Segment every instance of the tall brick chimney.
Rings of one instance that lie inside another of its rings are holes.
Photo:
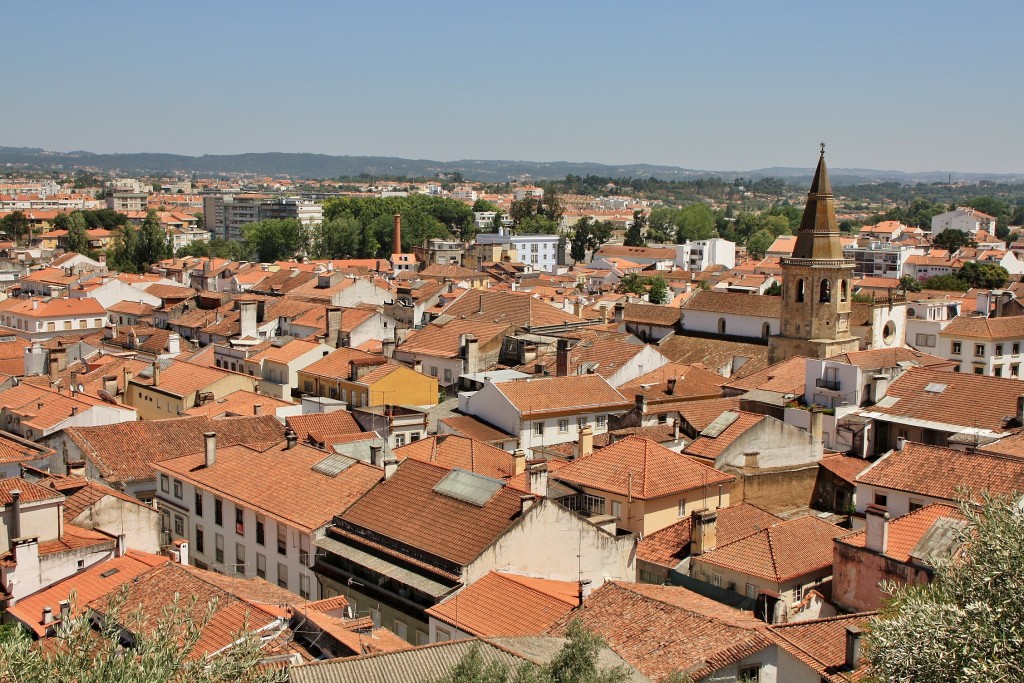
[[[392,254],[395,255],[402,253],[401,234],[401,214],[397,213],[393,215],[393,243]]]

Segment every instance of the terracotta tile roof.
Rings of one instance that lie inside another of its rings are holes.
[[[584,375],[578,376],[535,378],[499,382],[494,385],[512,404],[523,416],[563,411],[590,410],[610,410],[627,409],[631,404],[600,375]]]
[[[732,376],[739,378],[758,371],[767,367],[768,349],[767,345],[695,336],[672,335],[662,340],[657,346],[659,352],[674,362],[703,366],[712,371],[717,372],[726,367]]]
[[[209,402],[202,406],[191,408],[185,411],[184,415],[205,415],[211,417],[252,416],[256,415],[256,405],[261,410],[261,414],[273,415],[278,408],[290,406],[294,404],[274,398],[268,395],[242,390],[237,390],[226,395],[222,398]]]
[[[354,361],[360,364],[373,364],[382,365],[389,362],[388,358],[367,353],[350,348],[339,348],[301,370],[304,373],[332,379],[337,378],[347,379],[350,374],[350,362]]]
[[[906,418],[950,425],[952,430],[957,427],[987,429],[997,432],[1008,431],[1007,416],[1016,416],[1018,396],[1022,393],[1020,380],[1013,378],[1001,378],[967,373],[954,373],[925,368],[913,368],[904,373],[891,383],[883,400],[866,410],[869,415],[879,414],[896,418]]]
[[[146,293],[161,299],[166,303],[168,301],[179,301],[189,299],[197,296],[196,290],[188,287],[164,284],[152,284],[144,289]]]
[[[106,311],[96,299],[90,298],[83,298],[79,299],[54,299],[47,301],[36,299],[19,299],[5,307],[5,311],[26,317],[37,318],[56,318],[88,316],[93,317],[101,317],[106,315]]]
[[[108,313],[117,313],[142,317],[151,316],[156,307],[150,304],[140,302],[124,301],[120,301],[113,304],[106,309]]]
[[[807,357],[795,356],[764,369],[728,383],[727,388],[740,391],[760,390],[798,396],[803,396],[805,389],[805,373]]]
[[[910,553],[938,519],[948,519],[963,521],[967,519],[957,507],[943,504],[930,504],[889,521],[887,545],[884,555],[899,562],[906,563],[910,562]],[[864,547],[866,542],[866,530],[862,530],[837,539],[836,542],[856,547]]]
[[[680,587],[618,582],[607,582],[587,599],[583,606],[563,617],[548,632],[562,634],[571,620],[579,618],[585,627],[603,638],[611,649],[649,678],[660,682],[679,669],[698,680],[771,646],[765,624],[755,619],[751,613],[739,611]]]
[[[645,500],[650,500],[707,486],[716,486],[734,481],[735,477],[694,461],[647,439],[630,436],[598,450],[591,455],[576,460],[553,475],[562,482]]]
[[[183,361],[172,360],[168,361],[161,361],[161,369],[159,383],[159,389],[182,397],[207,388],[216,382],[228,376],[228,372],[219,369],[196,365]],[[129,383],[144,386],[152,386],[152,373],[147,376],[140,374],[134,376]]]
[[[55,623],[60,621],[59,603],[69,599],[74,592],[75,598],[71,614],[73,618],[85,612],[90,602],[117,589],[152,568],[169,562],[166,557],[129,549],[123,556],[99,563],[49,587],[19,600],[15,606],[7,608],[7,613],[31,629],[37,637],[44,637],[46,630],[41,622],[42,609],[47,606],[52,607]]]
[[[1024,459],[1011,456],[962,451],[906,441],[903,450],[894,450],[879,459],[856,478],[857,483],[924,495],[929,497],[952,501],[958,498],[957,491],[961,486],[974,492],[986,490],[999,495],[1009,495],[1024,491]]]
[[[900,367],[902,365],[911,364],[923,367],[938,367],[947,366],[951,368],[957,363],[946,359],[909,348],[893,348],[891,349],[876,349],[852,352],[835,356],[829,359],[839,362],[847,363],[858,367],[865,371]]]
[[[241,445],[221,447],[218,443],[215,464],[211,467],[205,467],[205,454],[201,452],[160,461],[153,468],[188,482],[195,486],[301,530],[311,532],[327,524],[335,513],[346,508],[373,487],[382,477],[381,469],[357,460],[334,477],[317,471],[312,468],[329,456],[326,452],[299,443],[289,451],[283,441],[274,446],[261,450]],[[267,472],[274,472],[274,485],[268,485]],[[343,456],[330,456],[347,461]]]
[[[464,566],[468,564],[509,527],[521,512],[520,491],[503,486],[481,507],[434,491],[434,487],[451,472],[447,469],[412,459],[407,459],[400,464],[396,473],[376,487],[342,514],[339,519],[350,528],[369,531],[371,535],[384,537]],[[403,515],[395,514],[395,510],[403,510]]]
[[[257,362],[268,361],[280,363],[287,363],[320,347],[318,343],[297,339],[293,339],[279,346],[270,343],[266,348],[250,357],[249,360]]]
[[[720,455],[737,439],[750,429],[769,417],[765,415],[736,410],[731,412],[738,418],[716,436],[707,436],[701,435],[685,448],[685,454],[712,459],[716,458]]]
[[[686,517],[678,522],[645,537],[638,543],[637,554],[638,559],[668,568],[674,568],[689,555],[692,529],[692,517]],[[725,545],[775,524],[779,523],[781,519],[770,513],[747,503],[740,503],[717,509],[716,534],[716,542],[720,545]]]
[[[644,374],[634,380],[618,387],[619,391],[626,397],[642,394],[646,397],[649,404],[669,403],[674,404],[699,399],[720,397],[721,386],[728,381],[722,376],[700,367],[678,363],[669,363],[657,369]]]
[[[21,416],[21,423],[42,430],[50,429],[72,416],[74,411],[83,412],[98,404],[126,412],[130,410],[104,403],[97,399],[86,394],[77,394],[73,397],[69,394],[25,382],[0,393],[0,407],[8,410],[13,414]]]
[[[695,401],[679,406],[679,411],[682,419],[692,427],[698,433],[702,431],[723,413],[727,411],[738,411],[740,403],[739,397],[725,398]]]
[[[579,604],[577,583],[524,577],[498,572],[490,572],[486,575],[442,602],[426,610],[427,614],[470,634],[483,637],[517,635],[532,635],[542,633]],[[541,583],[558,584],[561,594],[553,595],[551,591],[538,590],[535,586]]]
[[[841,479],[850,483],[854,483],[858,475],[868,467],[870,463],[862,458],[850,456],[843,454],[833,454],[831,455],[824,455],[822,459],[819,463],[820,467],[832,473]]]
[[[43,486],[18,477],[0,479],[0,506],[6,506],[12,503],[11,491],[20,490],[22,503],[29,503],[47,500],[58,500],[64,497],[60,493]]]
[[[96,482],[82,477],[62,477],[46,481],[47,485],[65,496],[64,507],[64,517],[68,522],[72,522],[96,503],[106,497],[116,498],[124,503],[145,508],[152,509],[137,498],[132,497]]]
[[[496,323],[475,319],[451,319],[444,323],[434,322],[418,330],[398,347],[397,351],[447,358],[457,358],[462,351],[462,335],[474,335],[480,345],[488,344],[497,338],[503,337],[511,327],[506,323],[500,322]]]
[[[965,316],[961,315],[953,319],[940,333],[945,337],[965,337],[986,340],[1018,340],[1024,337],[1024,316],[1013,316],[990,318],[975,316]]]
[[[473,416],[465,415],[457,415],[439,420],[439,424],[444,424],[451,433],[472,438],[482,442],[494,444],[514,439],[514,436],[492,426]]]
[[[431,264],[422,269],[418,272],[418,276],[430,279],[461,280],[474,280],[485,279],[488,277],[485,273],[468,269],[458,265],[452,264]]]
[[[300,441],[306,441],[312,438],[316,443],[324,443],[327,435],[362,434],[363,430],[350,412],[342,410],[338,410],[330,413],[314,413],[287,417],[286,422],[296,433]]]
[[[588,369],[604,377],[610,377],[648,347],[643,344],[629,342],[622,338],[610,337],[591,337],[588,333],[585,337],[569,350],[569,374],[586,374]],[[544,363],[550,374],[555,374],[557,367],[557,355],[549,354],[523,366],[523,370],[532,371],[537,363]]]
[[[851,671],[846,669],[846,640],[847,628],[851,626],[867,630],[870,620],[876,613],[870,612],[770,626],[768,633],[779,646],[807,665],[827,683],[845,683],[863,680],[866,676],[869,668],[865,659],[857,669]]]
[[[51,449],[8,432],[0,432],[0,464],[37,460],[48,457],[55,452]]]
[[[450,434],[432,436],[395,449],[394,455],[400,459],[410,458],[449,469],[462,469],[498,479],[507,479],[515,474],[515,465],[511,453],[480,441],[467,437]]]
[[[1016,431],[1016,432],[993,443],[984,446],[978,450],[984,453],[1007,455],[1024,458],[1024,431]]]
[[[760,296],[760,295],[703,290],[698,291],[685,302],[682,307],[682,315],[685,325],[685,316],[687,311],[696,311],[738,315],[745,315],[778,319],[781,315],[781,306],[782,298],[778,296]]]
[[[671,247],[653,247],[631,246],[606,244],[601,246],[594,255],[597,258],[614,257],[651,259],[662,260],[670,260],[674,261],[676,258],[676,250]]]
[[[700,558],[700,562],[728,569],[746,575],[754,576],[778,584],[827,569],[832,567],[834,539],[844,534],[848,531],[812,516],[805,516],[781,522],[705,553]]]
[[[646,304],[625,304],[623,311],[623,322],[645,324],[666,327],[676,327],[679,322],[679,309],[675,307]]]
[[[540,327],[584,322],[585,320],[535,298],[531,294],[522,292],[506,292],[486,290],[469,290],[446,307],[442,312],[457,318],[464,316],[471,319],[487,320],[506,323],[517,328]]]
[[[274,417],[268,416],[227,418],[214,420],[206,417],[186,417],[152,421],[137,421],[97,427],[69,427],[63,433],[81,450],[84,456],[98,471],[104,480],[117,483],[151,479],[155,476],[152,466],[157,461],[185,453],[196,453],[204,448],[204,432],[217,432],[219,445],[225,446],[243,443],[276,443],[282,438],[283,429]]]
[[[276,607],[257,606],[207,580],[208,573],[168,562],[137,575],[127,586],[127,605],[138,606],[144,616],[141,624],[133,627],[138,631],[144,632],[154,627],[158,618],[168,606],[176,602],[189,614],[189,599],[195,597],[195,604],[191,606],[191,616],[201,623],[211,601],[216,600],[215,612],[203,628],[191,656],[199,657],[220,651],[236,641],[238,633],[244,630],[259,630],[270,626],[285,614]],[[105,615],[113,595],[109,593],[85,604],[101,616]]]

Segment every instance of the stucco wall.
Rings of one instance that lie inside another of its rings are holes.
[[[901,584],[914,584],[928,582],[929,573],[923,569],[910,566],[864,548],[855,548],[842,543],[836,543],[834,549],[833,599],[836,605],[845,610],[853,612],[880,609],[887,597],[878,585],[883,581],[894,581]]]

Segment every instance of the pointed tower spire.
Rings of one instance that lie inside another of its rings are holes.
[[[834,200],[824,156],[824,143],[821,143],[820,158],[810,187],[792,258],[813,259],[842,259],[842,249],[835,214]]]

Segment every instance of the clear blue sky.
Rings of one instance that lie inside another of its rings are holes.
[[[395,156],[449,160],[466,158],[656,163],[717,170],[814,165],[819,140],[826,140],[832,167],[1024,173],[1024,60],[1021,36],[1024,2],[928,1],[704,2],[458,2],[294,1],[260,2],[52,2],[33,0],[3,6],[0,43],[0,145],[106,152],[156,151],[189,154],[276,151]]]

